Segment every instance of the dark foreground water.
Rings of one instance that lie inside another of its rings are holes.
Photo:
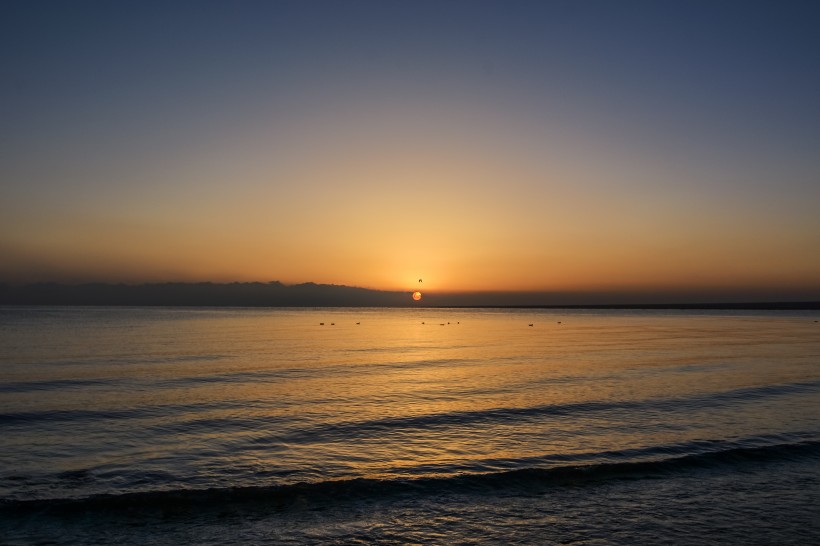
[[[314,309],[272,310],[228,309],[13,308],[0,308],[0,543],[181,544],[267,543],[498,544],[809,544],[820,540],[820,313],[729,312]]]

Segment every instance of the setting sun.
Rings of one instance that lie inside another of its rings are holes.
[[[421,292],[417,291],[412,294],[412,296],[413,300],[417,301],[421,300],[422,296]]]

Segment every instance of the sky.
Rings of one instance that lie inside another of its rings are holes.
[[[33,1],[6,0],[0,12],[0,283],[81,282],[250,281],[314,282],[413,292],[419,283],[430,292],[652,293],[661,299],[686,294],[820,300],[820,6],[817,2],[695,1],[381,2]]]

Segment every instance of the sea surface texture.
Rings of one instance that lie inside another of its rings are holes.
[[[750,312],[419,309],[232,309],[0,307],[0,544],[102,544],[261,543],[284,544],[818,544],[820,533],[820,312]]]

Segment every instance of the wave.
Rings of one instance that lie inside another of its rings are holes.
[[[133,514],[143,512],[181,513],[256,507],[279,510],[296,509],[364,500],[377,500],[410,495],[415,496],[450,494],[478,495],[511,492],[538,494],[555,487],[579,487],[621,480],[655,479],[693,471],[726,471],[781,462],[797,462],[820,458],[820,440],[751,446],[704,442],[714,449],[701,452],[647,460],[613,461],[579,465],[531,466],[495,472],[461,473],[445,476],[432,476],[413,478],[365,478],[339,479],[310,483],[201,489],[174,489],[116,494],[102,494],[76,498],[22,500],[0,499],[0,514],[15,517],[21,513],[37,512],[61,515],[87,511]],[[609,459],[627,458],[629,453],[611,453]],[[663,448],[655,448],[657,454]]]
[[[647,399],[643,400],[592,401],[510,408],[495,408],[473,411],[461,411],[375,419],[364,421],[348,421],[321,424],[306,428],[290,440],[296,441],[317,435],[334,434],[356,435],[386,430],[425,428],[483,423],[498,423],[554,417],[573,416],[599,412],[647,410],[678,411],[685,409],[716,407],[782,396],[810,393],[820,390],[820,380],[746,388],[674,398]],[[54,422],[67,422],[94,419],[126,419],[141,418],[172,413],[193,413],[197,411],[244,407],[242,401],[223,401],[210,403],[145,406],[139,408],[96,410],[54,410],[7,413],[0,413],[0,426],[41,421]]]
[[[36,391],[52,391],[91,388],[118,388],[173,389],[213,383],[257,383],[261,381],[274,381],[303,379],[317,377],[342,376],[384,373],[385,369],[407,369],[451,366],[474,363],[474,360],[456,359],[426,359],[408,362],[373,362],[355,365],[349,363],[312,368],[308,367],[285,367],[261,370],[220,373],[212,373],[205,375],[164,378],[139,379],[114,375],[109,377],[89,379],[62,379],[23,381],[11,381],[0,385],[0,393],[22,393]],[[230,359],[227,355],[205,354],[203,355],[175,355],[159,357],[135,357],[112,359],[91,359],[80,361],[49,361],[47,365],[91,365],[102,364],[114,366],[136,364],[140,365],[207,362]]]
[[[624,410],[629,411],[641,411],[656,410],[677,411],[702,407],[722,406],[731,403],[761,400],[765,398],[815,392],[820,388],[820,380],[807,382],[800,382],[741,389],[684,397],[641,400],[592,401],[510,408],[494,408],[475,411],[457,411],[411,416],[391,417],[369,420],[322,424],[307,428],[293,436],[291,440],[328,435],[352,435],[399,429],[425,429],[486,423],[512,422],[519,423],[525,420],[535,420],[546,417],[578,416],[583,414]]]

